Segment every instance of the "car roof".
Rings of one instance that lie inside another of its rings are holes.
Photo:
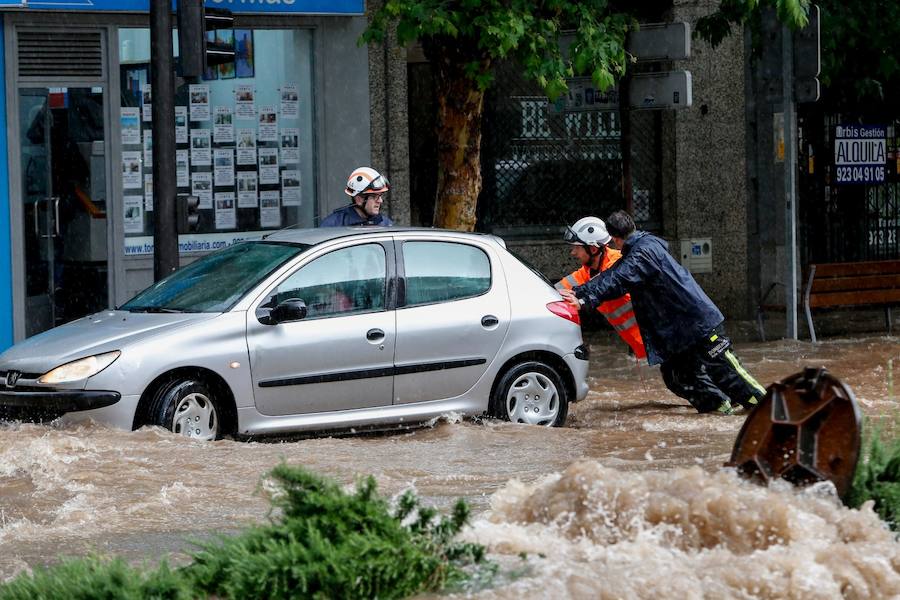
[[[351,237],[363,237],[388,233],[393,234],[412,233],[424,233],[443,236],[458,237],[465,239],[487,239],[505,247],[503,240],[491,234],[460,232],[453,230],[417,227],[379,227],[367,226],[365,227],[336,227],[314,228],[286,228],[264,236],[264,240],[314,245],[340,238]]]

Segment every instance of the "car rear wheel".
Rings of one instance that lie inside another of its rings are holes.
[[[151,414],[154,424],[161,426],[175,433],[202,440],[214,440],[222,437],[221,413],[208,386],[204,383],[195,379],[177,379],[164,386],[158,393]]]
[[[514,366],[504,373],[496,387],[491,404],[491,411],[492,416],[513,422],[552,427],[562,426],[565,422],[568,410],[568,402],[567,391],[561,377],[554,368],[540,361],[528,361]]]

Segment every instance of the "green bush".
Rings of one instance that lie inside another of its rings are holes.
[[[23,575],[0,587],[0,600],[135,600],[154,599],[187,600],[198,596],[192,585],[181,575],[163,563],[154,571],[146,573],[131,567],[120,559],[106,561],[94,557],[86,559],[67,560],[56,566],[44,569],[36,569],[32,575]]]
[[[872,432],[864,434],[861,454],[851,487],[845,499],[846,504],[852,508],[858,508],[868,500],[874,500],[877,513],[894,530],[900,530],[900,437],[886,440],[881,427],[867,428]]]
[[[372,476],[360,481],[352,493],[344,492],[336,483],[299,468],[281,464],[269,474],[278,485],[271,502],[278,515],[266,525],[254,527],[239,536],[202,544],[190,565],[173,571],[164,563],[156,570],[146,575],[119,560],[105,561],[95,558],[68,561],[60,565],[21,576],[0,587],[0,600],[48,599],[174,599],[215,596],[229,598],[401,598],[420,592],[463,587],[468,581],[488,582],[497,568],[485,559],[483,546],[453,541],[470,516],[465,502],[458,500],[451,515],[438,518],[435,509],[422,507],[413,492],[402,494],[394,508],[378,493]]]
[[[464,566],[481,564],[485,567],[483,546],[457,543],[452,540],[469,518],[469,510],[465,503],[458,500],[451,516],[435,519],[435,510],[420,507],[417,498],[410,491],[403,495],[394,510],[377,494],[374,479],[369,477],[358,484],[353,494],[344,493],[335,483],[298,468],[281,465],[271,472],[284,493],[273,497],[273,505],[283,513],[272,525],[256,527],[241,536],[206,545],[204,551],[195,555],[189,571],[202,589],[230,598],[286,598],[299,596],[318,598],[399,598],[423,591],[461,584],[467,577]]]

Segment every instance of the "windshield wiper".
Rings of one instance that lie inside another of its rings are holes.
[[[177,308],[173,308],[153,306],[140,306],[138,307],[131,307],[127,309],[130,312],[159,313],[176,313],[199,312],[197,311]]]

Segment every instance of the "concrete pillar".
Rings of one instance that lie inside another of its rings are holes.
[[[397,225],[410,225],[410,194],[407,74],[406,48],[397,45],[395,31],[390,31],[383,44],[369,45],[369,86],[371,113],[371,166],[387,175],[391,184],[391,190],[387,199],[388,213]],[[369,16],[382,4],[382,0],[375,0],[367,3]]]
[[[747,180],[745,50],[743,29],[738,28],[716,49],[697,39],[692,40],[692,59],[681,64],[693,74],[693,104],[691,108],[674,111],[675,190],[665,194],[664,235],[672,242],[691,237],[712,239],[713,255],[713,273],[695,275],[696,279],[730,321],[751,319],[756,297],[750,298],[748,250],[749,225]],[[672,20],[686,20],[694,27],[698,18],[714,12],[720,2],[713,0],[674,0]]]

